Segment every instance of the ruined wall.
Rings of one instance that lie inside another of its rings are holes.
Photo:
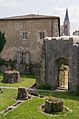
[[[43,80],[45,80],[45,83],[50,85],[53,88],[57,88],[58,84],[58,71],[57,60],[61,59],[62,58],[63,58],[65,63],[67,62],[67,64],[69,67],[69,74],[68,85],[68,89],[71,91],[76,91],[77,89],[77,88],[79,81],[78,82],[79,76],[79,70],[78,66],[79,62],[79,45],[78,47],[79,41],[79,37],[75,38],[76,37],[67,37],[63,36],[65,37],[53,38],[52,37],[50,38],[45,39],[45,53],[46,51],[45,56],[42,60],[43,61],[45,57],[45,67],[40,67],[42,68],[46,68],[44,69],[40,69],[41,72],[40,75],[45,74],[45,79],[39,78],[41,79],[37,79],[42,81],[39,82],[43,81],[44,82]],[[45,72],[42,71],[44,70]]]

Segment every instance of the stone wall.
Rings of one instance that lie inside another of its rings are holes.
[[[32,16],[30,16],[29,20],[28,17],[23,19],[20,16],[17,20],[16,17],[12,19],[13,18],[9,18],[1,19],[0,22],[0,30],[1,32],[5,32],[6,42],[6,43],[2,52],[1,53],[1,57],[2,59],[15,61],[18,63],[16,64],[19,69],[19,71],[24,72],[25,72],[26,68],[27,67],[23,67],[25,68],[21,67],[25,64],[26,65],[32,64],[33,65],[40,63],[41,59],[42,47],[43,41],[44,40],[40,39],[39,32],[43,32],[45,33],[45,37],[50,36],[48,37],[53,36],[59,36],[60,32],[59,23],[60,22],[59,17],[49,17],[43,18],[42,16],[38,18],[32,18]],[[27,32],[27,39],[22,39],[22,34],[23,32]],[[25,56],[23,55],[24,53],[25,55]],[[23,62],[20,61],[24,60],[23,61]]]
[[[43,18],[37,19],[15,19],[11,20],[13,19],[5,20],[6,19],[0,20],[0,30],[1,32],[5,32],[6,42],[3,52],[1,54],[1,58],[8,60],[11,59],[11,60],[15,60],[17,57],[19,51],[24,52],[30,52],[30,54],[31,58],[30,58],[32,63],[36,63],[40,61],[41,50],[42,44],[42,39],[40,39],[39,34],[39,32],[45,32],[45,37],[48,36],[59,36],[58,19],[59,18],[57,18],[51,17],[53,18],[41,19]],[[22,40],[22,35],[21,33],[23,32],[27,32],[28,35],[26,40]],[[55,34],[54,32],[55,29]],[[56,25],[55,23],[56,21]]]
[[[49,38],[45,39],[44,42],[45,45],[44,46],[43,51],[45,51],[44,57],[43,57],[41,62],[42,66],[40,69],[40,79],[37,80],[39,80],[39,84],[44,82],[47,84],[49,84],[51,87],[56,89],[58,86],[58,66],[57,62],[58,60],[61,61],[60,64],[64,63],[65,64],[69,66],[68,87],[69,90],[72,91],[76,91],[77,89],[77,88],[79,81],[78,82],[79,74],[79,70],[78,66],[79,62],[79,37],[67,37],[63,36],[65,37]],[[45,61],[44,63],[42,62]],[[42,76],[45,75],[44,77]],[[44,66],[46,67],[43,67]]]

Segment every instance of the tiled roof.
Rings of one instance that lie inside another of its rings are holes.
[[[17,16],[10,17],[0,18],[0,20],[4,20],[2,19],[7,20],[13,19],[11,20],[22,19],[39,19],[52,18],[60,18],[57,16],[50,16],[40,15],[31,14],[27,15]]]

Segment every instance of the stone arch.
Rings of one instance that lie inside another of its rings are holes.
[[[40,67],[39,80],[38,78],[39,82],[39,85],[41,81],[41,84],[44,83],[49,85],[53,88],[51,89],[56,89],[58,86],[58,79],[57,81],[58,77],[57,78],[58,74],[58,66],[59,68],[60,64],[64,64],[68,66],[69,66],[68,88],[69,91],[78,91],[79,89],[79,47],[78,43],[79,41],[79,37],[70,37],[62,36],[64,37],[51,38],[53,37],[48,37],[45,39],[44,40],[43,47],[42,51],[44,51],[44,58],[43,56],[41,60],[41,64],[42,66]]]

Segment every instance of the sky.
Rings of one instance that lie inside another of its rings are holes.
[[[59,16],[60,18],[61,25],[62,25],[64,20],[66,8],[68,8],[70,23],[70,25],[71,33],[76,30],[79,30],[79,0],[0,0],[0,18],[14,16],[22,15],[33,14],[49,15],[55,16]]]

